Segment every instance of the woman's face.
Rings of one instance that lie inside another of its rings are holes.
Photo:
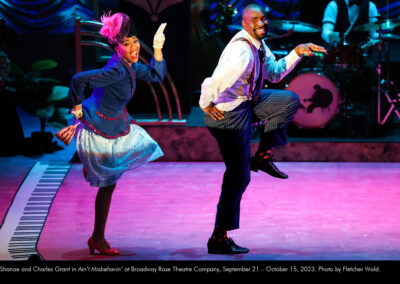
[[[140,45],[139,41],[136,36],[131,36],[133,37],[126,37],[122,43],[118,43],[118,46],[115,48],[118,55],[119,56],[124,59],[130,64],[135,63],[138,61],[139,57]]]

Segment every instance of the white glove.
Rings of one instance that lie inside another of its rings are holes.
[[[166,23],[162,23],[158,29],[154,37],[153,42],[153,47],[159,49],[163,48],[163,47],[165,40],[165,36],[163,32],[166,26]]]
[[[76,119],[81,120],[83,117],[82,105],[81,104],[79,105],[74,106],[74,107],[71,111],[71,112],[74,116]]]

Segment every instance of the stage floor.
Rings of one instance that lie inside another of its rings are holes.
[[[278,166],[290,176],[288,180],[275,179],[263,173],[252,173],[252,180],[242,199],[240,229],[228,233],[238,244],[250,248],[250,253],[243,255],[208,255],[206,245],[213,227],[224,167],[223,162],[153,162],[123,175],[114,193],[105,238],[122,251],[121,255],[113,257],[97,255],[89,255],[86,242],[92,231],[96,189],[91,187],[84,181],[81,164],[72,164],[54,198],[37,242],[37,250],[45,260],[180,260],[185,261],[202,260],[400,260],[400,210],[399,163],[277,162]],[[21,183],[29,181],[27,176],[36,161],[28,159],[1,158],[0,163],[0,220],[2,224],[0,231],[4,229],[7,217]],[[2,254],[0,260],[6,260],[7,256]],[[2,248],[8,243],[0,243]]]

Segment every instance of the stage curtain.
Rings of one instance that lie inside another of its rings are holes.
[[[0,17],[3,17],[8,26],[20,34],[44,33],[51,34],[65,34],[74,32],[74,21],[75,17],[79,16],[83,19],[93,19],[93,12],[88,7],[87,1],[81,0],[2,0],[0,3]]]

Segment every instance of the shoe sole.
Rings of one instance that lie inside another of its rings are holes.
[[[250,251],[244,252],[238,252],[232,253],[216,252],[212,252],[208,251],[208,254],[215,254],[224,255],[228,255],[243,254],[247,253]]]
[[[235,254],[241,254],[248,253],[249,251],[249,249],[246,250],[248,251],[238,252],[226,252],[215,250],[209,249],[208,247],[208,254],[224,254],[228,255]]]

